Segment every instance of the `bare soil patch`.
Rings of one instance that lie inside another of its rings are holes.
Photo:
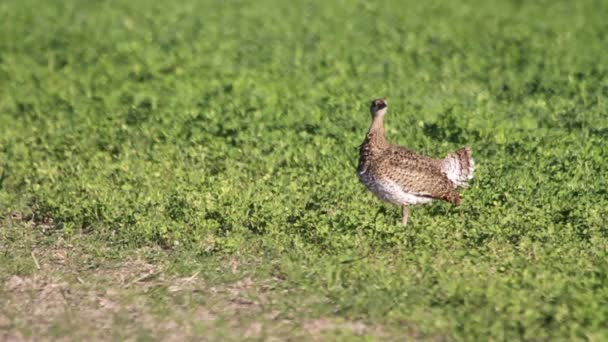
[[[284,289],[280,278],[258,280],[245,275],[232,282],[210,284],[199,270],[185,277],[172,275],[162,263],[152,263],[142,257],[146,250],[120,261],[104,259],[85,252],[81,245],[73,245],[58,237],[52,244],[33,243],[19,254],[29,258],[34,270],[31,274],[0,274],[0,341],[84,340],[117,340],[145,338],[170,341],[197,340],[283,340],[287,338],[299,340],[323,340],[326,334],[341,331],[350,335],[383,337],[383,328],[358,321],[346,321],[333,318],[298,319],[294,308],[281,307],[276,298],[294,294],[292,289]],[[18,229],[40,229],[40,225],[34,220],[21,217],[13,220],[19,223]],[[226,271],[237,275],[241,266],[235,258],[226,261]],[[38,234],[46,234],[56,228],[45,224],[52,221],[45,220],[44,231],[38,230]]]

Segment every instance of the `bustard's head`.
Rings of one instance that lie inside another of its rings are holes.
[[[372,101],[370,108],[370,111],[373,117],[384,115],[387,111],[388,103],[386,98],[379,98],[381,99],[376,99]]]

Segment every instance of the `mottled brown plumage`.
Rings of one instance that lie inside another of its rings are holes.
[[[360,147],[360,154],[358,170],[359,179],[365,184],[368,189],[381,199],[403,207],[403,224],[407,223],[408,205],[423,204],[428,203],[434,199],[441,199],[457,205],[461,202],[456,188],[465,187],[468,180],[472,179],[474,168],[474,162],[471,156],[471,151],[468,146],[450,154],[444,159],[437,159],[421,155],[409,149],[389,143],[385,140],[384,133],[383,119],[387,109],[387,103],[385,99],[378,99],[373,101],[370,110],[372,117],[372,123],[364,141]]]

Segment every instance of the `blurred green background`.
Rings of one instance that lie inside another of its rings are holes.
[[[0,2],[0,217],[22,212],[52,223],[63,240],[80,234],[122,250],[158,245],[194,265],[234,255],[257,260],[248,272],[262,278],[278,273],[301,292],[296,296],[321,296],[311,305],[316,313],[364,320],[397,329],[408,321],[423,338],[437,336],[460,340],[603,340],[608,337],[607,191],[608,167],[608,26],[606,1],[276,1],[9,1]],[[369,124],[368,101],[377,96],[388,96],[387,139],[437,158],[465,144],[472,147],[477,166],[474,183],[463,194],[463,204],[456,208],[442,202],[412,210],[408,227],[399,226],[400,210],[378,201],[359,184],[355,172],[358,150]],[[10,263],[10,242],[3,257]]]

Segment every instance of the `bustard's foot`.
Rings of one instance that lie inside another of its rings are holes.
[[[408,217],[408,207],[404,205],[403,207],[402,205],[402,223],[404,226],[407,225]]]

